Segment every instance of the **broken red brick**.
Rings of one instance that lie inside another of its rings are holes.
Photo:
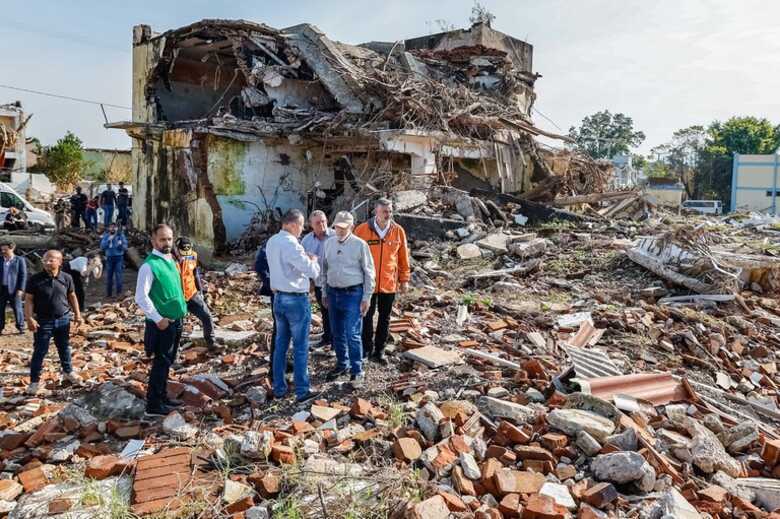
[[[534,494],[529,497],[522,516],[523,519],[564,519],[568,518],[570,514],[566,508],[557,504],[553,498],[544,495]]]
[[[437,470],[442,470],[454,464],[457,459],[457,457],[453,451],[449,449],[446,445],[441,445],[438,450],[438,454],[430,464]]]
[[[584,492],[582,496],[583,501],[597,508],[602,508],[618,498],[618,493],[615,487],[611,483],[603,482],[591,487]]]
[[[411,462],[421,457],[422,450],[419,444],[415,439],[407,437],[408,438],[400,438],[394,442],[392,449],[396,458],[402,461]]]
[[[516,444],[527,444],[530,440],[530,436],[525,433],[524,431],[507,421],[502,421],[498,427],[497,432],[503,435]]]
[[[273,444],[271,452],[271,459],[276,462],[280,464],[294,464],[296,460],[296,456],[294,451],[291,447],[283,445],[277,444]]]
[[[552,453],[542,447],[526,445],[516,445],[513,449],[519,459],[524,461],[529,460],[533,460],[548,461],[552,463],[556,463],[556,460]]]
[[[499,503],[499,510],[503,515],[504,517],[511,518],[519,518],[522,512],[521,498],[520,494],[512,493],[504,496]]]
[[[455,466],[452,471],[451,475],[453,484],[456,490],[462,495],[468,495],[475,496],[477,495],[472,481],[465,477],[460,466]]]
[[[25,492],[30,493],[35,492],[48,484],[48,479],[40,466],[20,473],[17,476],[20,482],[24,488]]]
[[[717,485],[711,485],[706,488],[697,492],[700,498],[709,501],[717,503],[721,503],[725,501],[728,495],[728,491],[725,489]]]
[[[465,512],[469,511],[469,507],[463,502],[461,498],[454,494],[452,494],[447,492],[441,491],[437,494],[444,499],[446,505],[451,512]]]
[[[500,469],[495,472],[493,478],[496,488],[501,495],[512,493],[525,494],[537,493],[541,488],[545,481],[544,475],[540,473],[525,471],[520,471],[509,469]]]
[[[119,457],[112,455],[101,455],[90,458],[85,470],[85,475],[91,478],[100,480],[119,474],[126,466]]]
[[[354,417],[359,418],[363,418],[371,415],[373,408],[371,403],[361,398],[357,398],[353,403],[350,410],[350,414]]]
[[[568,443],[568,437],[563,434],[550,432],[542,436],[541,441],[542,446],[550,451],[554,452],[558,449],[564,448]]]
[[[30,438],[31,434],[29,433],[23,433],[9,432],[0,437],[0,449],[5,450],[14,450],[22,445]]]
[[[252,495],[243,498],[227,506],[225,510],[228,514],[235,514],[243,512],[254,506],[254,501]]]
[[[54,515],[63,513],[71,509],[74,504],[72,500],[65,498],[58,498],[53,500],[48,503],[48,513]]]
[[[120,427],[114,431],[114,435],[120,439],[126,439],[137,438],[140,434],[141,430],[139,425],[130,425],[128,426]]]
[[[47,434],[54,433],[60,428],[60,422],[57,416],[56,416],[49,419],[39,426],[37,430],[29,437],[25,443],[29,447],[34,447],[38,445],[43,441]]]
[[[450,437],[450,445],[453,451],[458,454],[471,452],[471,449],[466,442],[465,438],[461,435],[454,435]]]
[[[771,440],[767,439],[763,445],[761,453],[761,457],[766,463],[769,468],[773,467],[780,462],[780,440]]]

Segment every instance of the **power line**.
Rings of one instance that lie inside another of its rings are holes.
[[[18,87],[8,85],[0,84],[0,88],[4,88],[12,90],[41,95],[56,98],[73,101],[96,105],[121,109],[128,110],[132,110],[132,108],[124,106],[106,103],[68,96]]]
[[[555,126],[558,130],[563,131],[564,131],[563,128],[562,128],[551,119],[547,116],[541,112],[535,107],[532,107],[533,111]]]

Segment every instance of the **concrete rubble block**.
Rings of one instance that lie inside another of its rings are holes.
[[[447,350],[433,346],[426,346],[421,348],[417,348],[404,352],[403,356],[412,360],[420,363],[430,368],[437,368],[445,366],[464,363],[463,359],[457,351]]]
[[[90,414],[100,420],[120,419],[135,420],[140,419],[145,413],[145,402],[112,382],[107,382],[88,392],[74,403],[85,410]]]
[[[85,409],[73,403],[71,403],[59,412],[59,418],[64,419],[71,418],[77,421],[81,427],[87,427],[97,423],[97,419]]]
[[[531,407],[504,400],[484,396],[479,398],[477,403],[478,407],[483,413],[496,418],[504,418],[518,424],[530,423],[535,418],[536,414],[535,410]]]
[[[471,480],[477,480],[482,477],[481,470],[473,454],[468,452],[461,452],[459,458],[460,466],[462,467],[464,475]]]
[[[215,338],[215,342],[231,347],[238,347],[245,346],[257,340],[258,336],[258,332],[254,330],[240,331],[236,331],[219,328],[215,328],[214,332]],[[188,337],[194,344],[200,346],[205,345],[205,338],[202,330],[194,330]]]
[[[270,513],[267,507],[263,506],[255,506],[243,512],[245,519],[270,519],[271,517]]]
[[[481,239],[476,242],[476,245],[481,248],[486,249],[499,254],[506,253],[508,252],[507,243],[511,236],[501,232],[499,233],[492,233]]]
[[[171,436],[180,440],[186,440],[194,438],[198,433],[199,429],[195,426],[186,422],[182,415],[175,411],[167,416],[163,421],[162,425],[163,431]]]
[[[14,501],[22,493],[24,489],[22,485],[15,481],[10,479],[6,479],[4,480],[0,480],[0,500],[7,501]]]
[[[545,482],[541,489],[539,490],[539,494],[553,498],[556,504],[564,507],[570,510],[575,510],[577,506],[567,486],[560,484],[549,482]]]
[[[638,441],[636,431],[632,428],[628,428],[621,433],[609,436],[606,438],[605,442],[616,447],[622,451],[636,451],[638,448]]]
[[[528,241],[516,242],[514,241],[508,244],[508,251],[513,255],[525,259],[540,256],[546,252],[549,241],[543,238],[538,238]]]
[[[564,408],[578,409],[593,412],[610,420],[617,424],[622,414],[620,410],[612,403],[592,395],[580,392],[570,394],[566,397],[566,401]]]
[[[758,429],[755,423],[751,421],[747,421],[739,424],[718,435],[721,442],[726,448],[729,453],[737,453],[745,450],[754,442],[758,441],[759,437]]]
[[[591,461],[591,469],[597,481],[606,481],[620,484],[634,482],[645,492],[652,491],[655,484],[656,476],[655,469],[637,452],[616,452],[614,453],[600,455]]]
[[[245,497],[252,496],[254,492],[251,486],[235,481],[229,479],[225,479],[222,498],[224,503],[229,505],[245,498]]]
[[[701,519],[701,515],[683,496],[679,491],[674,488],[670,488],[662,495],[657,504],[658,513],[653,513],[651,517],[660,517],[672,519]]]
[[[751,501],[757,504],[766,510],[773,511],[780,509],[780,480],[772,478],[740,478],[735,480],[738,487],[742,489],[746,489],[755,496]]]
[[[742,465],[727,453],[716,435],[698,421],[686,416],[675,415],[672,421],[688,432],[692,439],[687,447],[691,454],[693,464],[704,472],[708,474],[721,470],[730,476],[736,478],[742,475]]]
[[[576,435],[576,444],[587,456],[594,456],[601,450],[602,446],[594,437],[584,430],[580,430]]]
[[[417,519],[448,519],[450,516],[450,512],[446,502],[442,496],[436,495],[415,505],[413,510],[414,518]]]
[[[311,414],[314,418],[323,422],[327,422],[335,418],[340,414],[341,414],[341,410],[330,407],[317,405],[312,405],[310,410]]]
[[[431,402],[428,402],[416,412],[416,421],[423,434],[428,441],[433,442],[436,440],[439,430],[439,424],[445,417],[439,408]]]
[[[405,212],[410,210],[428,204],[428,196],[424,191],[416,190],[404,190],[402,191],[395,191],[392,195],[392,199],[394,206],[394,210],[400,212]]]
[[[460,245],[456,248],[456,253],[459,259],[464,260],[472,259],[481,257],[482,255],[480,248],[476,245],[472,243],[468,243]]]
[[[579,409],[567,409],[565,408],[552,410],[547,416],[547,422],[553,428],[561,431],[569,436],[574,437],[581,431],[585,431],[593,437],[600,441],[606,441],[606,438],[613,433],[615,429],[615,425],[611,420],[592,412]]]

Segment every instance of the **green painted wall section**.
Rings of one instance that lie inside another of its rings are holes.
[[[246,143],[218,138],[210,136],[208,147],[208,174],[217,195],[243,195],[246,191],[246,186],[242,174],[242,169],[244,165],[247,147]]]

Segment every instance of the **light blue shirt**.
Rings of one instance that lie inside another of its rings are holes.
[[[323,261],[324,245],[328,238],[335,235],[335,231],[330,228],[326,228],[324,237],[320,240],[314,232],[310,232],[302,239],[301,243],[305,251],[310,254],[317,256],[319,264],[320,270],[322,272]],[[325,282],[324,277],[321,273],[315,280],[315,286],[322,288]]]
[[[309,279],[316,279],[320,273],[320,267],[318,262],[309,258],[303,247],[295,237],[285,230],[281,231],[269,239],[266,245],[266,254],[269,267],[271,289],[275,291],[302,293],[309,293]]]

